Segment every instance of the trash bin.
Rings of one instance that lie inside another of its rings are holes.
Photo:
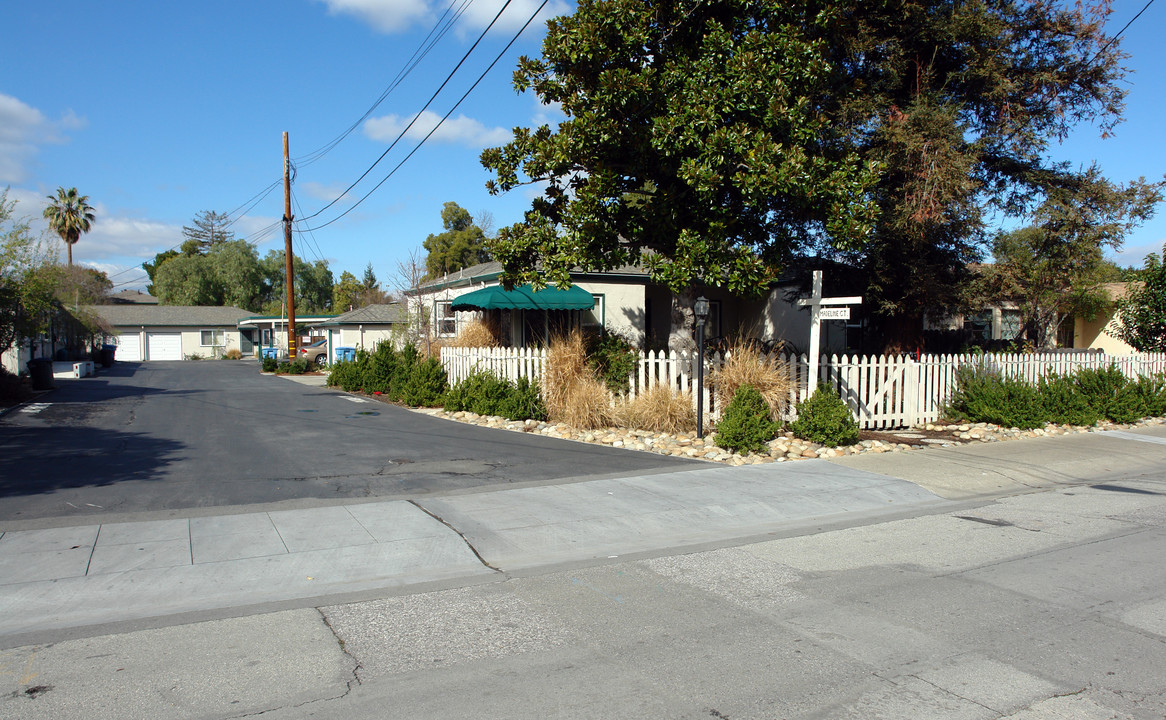
[[[100,356],[100,363],[105,368],[109,368],[114,365],[117,346],[112,344],[104,344],[101,349]]]
[[[353,347],[335,347],[335,361],[354,361],[356,357],[356,349]]]
[[[279,349],[275,347],[266,347],[260,349],[259,361],[262,363],[265,359],[270,358],[274,360],[278,360],[278,355]]]
[[[31,380],[33,390],[48,390],[53,388],[53,361],[47,358],[33,358],[28,361],[27,365]]]

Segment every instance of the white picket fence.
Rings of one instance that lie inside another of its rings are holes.
[[[1005,376],[1034,381],[1051,372],[1066,374],[1083,367],[1100,368],[1113,364],[1130,378],[1166,372],[1166,353],[1142,353],[1118,356],[1089,352],[1051,352],[1036,354],[1015,354],[888,356],[822,356],[819,365],[819,379],[832,385],[849,405],[861,427],[871,429],[906,427],[939,419],[955,388],[957,368],[968,363],[985,363]],[[482,348],[441,348],[441,358],[451,384],[455,384],[475,370],[486,370],[509,380],[539,376],[547,353],[543,349]],[[696,403],[697,359],[694,353],[641,352],[637,368],[629,380],[629,396],[635,396],[656,385],[666,383],[681,391],[692,391]],[[812,391],[808,379],[809,365],[807,356],[779,355],[775,360],[789,371],[791,389],[787,419],[794,419],[794,407]],[[713,421],[721,415],[714,387],[705,387],[702,400],[705,417]],[[705,382],[726,359],[720,354],[706,354]]]

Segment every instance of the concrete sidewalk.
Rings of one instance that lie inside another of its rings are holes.
[[[175,616],[217,617],[245,607],[310,607],[325,599],[368,597],[504,580],[510,575],[610,562],[612,558],[646,557],[735,544],[951,508],[955,502],[1046,487],[1160,473],[1166,461],[1166,429],[1162,427],[859,457],[833,462],[814,460],[736,468],[714,465],[690,471],[394,501],[251,513],[12,531],[0,535],[0,648],[86,626],[107,626]]]

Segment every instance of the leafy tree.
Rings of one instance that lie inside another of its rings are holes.
[[[49,314],[56,302],[54,297],[60,275],[60,268],[51,250],[32,234],[28,221],[14,217],[17,201],[8,201],[6,188],[0,195],[0,353],[23,338],[33,337],[48,328]]]
[[[155,281],[153,287],[161,303],[169,305],[231,305],[257,312],[269,296],[269,284],[265,271],[253,246],[243,240],[222,241],[212,247],[207,254],[180,254],[168,259],[155,269]]]
[[[147,293],[151,295],[158,296],[154,284],[156,271],[163,263],[172,258],[178,257],[182,254],[172,249],[156,254],[153,262],[143,262],[142,267],[147,273],[149,279],[149,283],[146,288]]]
[[[1115,327],[1109,332],[1139,351],[1166,351],[1166,249],[1160,258],[1155,254],[1147,255],[1138,281],[1129,283],[1126,297],[1119,299]]]
[[[536,280],[540,266],[550,280],[565,281],[572,266],[603,270],[639,260],[676,290],[698,280],[746,294],[764,291],[776,268],[794,254],[839,255],[865,270],[864,306],[873,310],[891,350],[918,346],[924,311],[953,306],[987,242],[986,213],[1020,216],[1056,189],[1074,186],[1080,176],[1047,157],[1050,144],[1081,122],[1095,122],[1107,133],[1121,119],[1123,70],[1118,42],[1103,33],[1109,5],[1063,7],[1046,0],[994,0],[977,4],[944,0],[890,0],[879,3],[583,0],[574,15],[551,21],[540,60],[521,59],[514,84],[562,107],[568,119],[557,128],[517,129],[512,143],[483,152],[482,164],[495,173],[491,192],[508,191],[526,182],[547,183],[522,224],[503,229],[490,247],[511,281]]]
[[[233,231],[228,229],[231,223],[229,215],[208,210],[197,213],[194,218],[192,226],[183,226],[182,233],[185,240],[182,246],[183,254],[189,255],[198,254],[205,254],[211,249],[219,244],[229,242],[235,239]]]
[[[422,245],[428,252],[426,266],[429,278],[434,278],[489,260],[489,255],[485,249],[485,232],[476,224],[470,213],[454,202],[448,202],[444,204],[441,216],[445,232],[429,235]]]
[[[160,303],[164,305],[183,305],[216,306],[222,304],[222,289],[218,282],[211,259],[206,256],[196,254],[192,255],[182,255],[168,260],[156,269],[153,286]]]
[[[834,74],[834,105],[827,109],[837,128],[840,144],[883,169],[871,194],[880,211],[868,243],[847,257],[865,270],[864,306],[872,309],[891,351],[919,347],[922,312],[954,305],[969,274],[968,263],[980,258],[986,243],[985,220],[989,213],[1018,218],[1043,199],[1082,182],[1081,176],[1049,158],[1049,146],[1081,122],[1095,122],[1105,134],[1121,120],[1123,67],[1118,41],[1103,34],[1109,3],[1065,5],[1045,0],[994,0],[987,2],[892,0],[888,2],[852,4],[827,27],[826,41]]]
[[[364,287],[350,271],[343,271],[338,282],[333,287],[333,307],[338,312],[345,312],[360,307],[360,300],[363,294]]]
[[[391,299],[388,293],[383,291],[370,262],[366,267],[362,278],[358,280],[351,272],[345,271],[341,274],[340,279],[332,288],[333,308],[335,312],[340,313],[373,304],[381,304],[387,302]]]
[[[839,247],[860,242],[872,220],[864,195],[875,174],[852,154],[834,152],[827,142],[833,129],[822,110],[831,86],[825,46],[817,39],[836,18],[836,10],[769,0],[641,2],[637,0],[580,0],[575,14],[550,20],[540,59],[521,58],[514,87],[535,92],[543,103],[559,103],[567,119],[556,128],[516,129],[511,143],[482,152],[481,163],[496,176],[487,186],[492,194],[530,183],[546,184],[523,222],[501,230],[489,249],[502,264],[506,281],[569,284],[570,269],[604,270],[642,261],[657,279],[679,291],[701,281],[751,295],[763,291],[778,266],[813,233],[826,232]]]
[[[59,275],[56,297],[62,302],[74,305],[85,305],[100,304],[106,296],[113,288],[113,283],[105,272],[86,267],[67,267]]]
[[[1104,259],[1104,250],[1118,248],[1127,232],[1153,215],[1155,205],[1161,201],[1163,183],[1151,184],[1138,180],[1125,186],[1116,186],[1102,178],[1098,169],[1094,167],[1082,175],[1075,186],[1051,189],[1034,214],[1035,225],[998,235],[994,244],[996,263],[985,270],[983,285],[989,298],[1011,298],[1018,301],[1022,316],[1024,337],[1037,348],[1048,348],[1055,344],[1058,328],[1065,318],[1075,314],[1092,317],[1110,305],[1110,299],[1102,284],[1115,279],[1114,267]]]
[[[66,245],[68,254],[68,265],[72,267],[72,246],[79,241],[81,235],[90,231],[95,215],[92,208],[88,203],[88,196],[80,195],[75,187],[67,190],[59,186],[56,196],[48,196],[50,203],[44,210],[44,217],[48,222],[50,230],[58,234]]]
[[[297,312],[327,312],[333,308],[333,276],[326,262],[321,260],[309,263],[293,255],[294,288]],[[266,279],[267,289],[265,296],[264,311],[273,314],[280,314],[284,301],[286,279],[285,256],[284,250],[271,250],[261,261]]]

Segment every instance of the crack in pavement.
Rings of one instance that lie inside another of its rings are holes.
[[[415,500],[409,499],[407,501],[431,517],[440,522],[457,534],[480,562],[486,567],[498,573],[508,577],[504,571],[488,562],[480,553],[476,547],[470,541],[463,532],[440,516],[426,508]]]

